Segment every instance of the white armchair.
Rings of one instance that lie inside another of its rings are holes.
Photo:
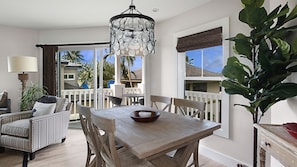
[[[65,104],[66,99],[54,97],[57,98],[55,113],[38,116],[33,117],[32,111],[28,111],[15,113],[4,114],[0,115],[0,128],[1,132],[0,137],[0,142],[1,152],[6,150],[3,148],[7,148],[22,151],[24,152],[23,167],[26,167],[28,162],[28,156],[32,161],[35,157],[35,152],[51,144],[57,143],[59,141],[64,142],[66,138],[67,129],[68,129],[70,113],[72,108],[72,103]]]

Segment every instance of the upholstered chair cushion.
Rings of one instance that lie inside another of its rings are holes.
[[[56,107],[54,112],[57,113],[55,112],[59,112],[63,110],[64,106],[65,102],[66,104],[66,99],[64,98],[57,97]],[[67,102],[66,106],[68,104]]]
[[[56,103],[47,103],[35,102],[33,109],[33,115],[34,117],[44,115],[50,114],[54,113],[56,107]]]
[[[8,93],[6,91],[2,91],[1,93],[0,91],[0,107],[7,107],[7,105]]]
[[[8,123],[2,125],[1,133],[13,136],[22,137],[27,138],[29,135],[29,119],[21,119],[23,120],[19,120]]]

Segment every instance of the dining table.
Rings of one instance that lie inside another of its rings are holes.
[[[122,106],[106,109],[98,109],[91,113],[95,116],[98,115],[110,118],[115,119],[116,128],[115,135],[117,141],[132,152],[136,156],[140,159],[145,159],[151,162],[155,167],[185,167],[198,143],[199,140],[204,138],[213,134],[214,131],[220,128],[220,124],[206,120],[200,120],[193,118],[159,110],[144,106]],[[138,122],[133,119],[135,112],[150,112],[159,113],[158,119],[150,122]],[[173,155],[167,154],[174,151]]]

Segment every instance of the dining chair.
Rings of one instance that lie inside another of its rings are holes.
[[[91,117],[93,130],[92,137],[94,141],[96,158],[98,154],[103,160],[103,166],[112,167],[153,167],[153,166],[150,162],[145,160],[139,159],[134,155],[130,152],[129,152],[127,148],[123,147],[119,149],[116,149],[115,135],[114,134],[116,130],[115,121],[115,119],[111,119],[109,118],[96,115],[93,113],[98,112],[94,109],[91,109]],[[100,130],[104,131],[106,133],[100,133]],[[99,167],[98,164],[97,167]]]
[[[172,98],[170,97],[163,96],[151,95],[150,97],[151,103],[151,107],[154,108],[164,111],[166,111],[171,112]]]
[[[121,106],[122,100],[122,98],[114,96],[107,96],[111,102],[114,108],[114,106]]]
[[[174,112],[177,114],[181,114],[185,116],[189,116],[195,118],[197,118],[198,117],[201,122],[204,119],[204,115],[206,104],[205,102],[194,101],[190,100],[177,98],[173,98],[173,104],[175,107]],[[199,141],[198,141],[194,151],[193,158],[193,163],[190,164],[189,166],[195,165],[193,166],[198,167],[199,165],[198,155]]]
[[[77,103],[77,107],[81,124],[82,128],[83,131],[86,138],[87,146],[87,158],[85,166],[88,167],[95,166],[96,164],[96,160],[94,152],[94,145],[92,140],[91,137],[92,130],[91,115],[90,107],[84,106],[79,102]]]

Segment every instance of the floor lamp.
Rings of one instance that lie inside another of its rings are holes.
[[[22,85],[22,96],[26,87],[26,83],[29,77],[27,73],[25,72],[37,72],[38,70],[37,63],[37,59],[36,57],[22,56],[9,56],[8,59],[8,72],[15,72],[19,73],[18,75],[18,79],[21,81]]]

